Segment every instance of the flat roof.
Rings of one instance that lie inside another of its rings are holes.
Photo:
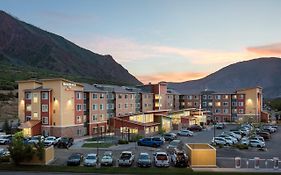
[[[189,144],[185,144],[192,149],[196,150],[197,149],[211,150],[215,150],[215,148],[208,144],[204,143],[187,143]]]
[[[28,79],[30,80],[19,80],[15,82],[20,83],[24,83],[33,82],[41,84],[43,83],[38,80],[32,79]]]

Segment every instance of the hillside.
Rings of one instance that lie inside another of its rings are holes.
[[[264,97],[267,98],[273,98],[281,96],[281,58],[270,57],[272,58],[259,58],[247,61],[239,62],[225,67],[201,79],[183,82],[181,83],[169,83],[169,87],[177,90],[183,93],[187,94],[191,94],[198,93],[206,89],[210,90],[228,92],[233,91],[236,89],[250,87],[259,86],[263,87]]]
[[[0,86],[7,89],[15,86],[14,80],[33,78],[65,77],[75,81],[94,83],[107,83],[127,85],[131,85],[142,84],[124,68],[119,64],[109,55],[100,55],[80,47],[58,35],[42,30],[34,26],[21,21],[11,16],[3,11],[0,11],[0,63],[1,67],[0,74]]]

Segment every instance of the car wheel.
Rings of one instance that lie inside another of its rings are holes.
[[[153,147],[157,148],[157,144],[153,144]]]
[[[259,148],[261,148],[261,146],[259,145],[256,146]]]

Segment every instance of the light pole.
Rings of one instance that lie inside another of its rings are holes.
[[[99,125],[97,123],[97,157],[99,153]]]

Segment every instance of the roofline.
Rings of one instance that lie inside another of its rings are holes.
[[[79,83],[69,80],[62,78],[50,78],[48,79],[40,79],[40,81],[65,81],[71,83],[75,83],[75,84],[80,86],[83,87],[84,87],[84,85],[80,83]]]
[[[251,87],[239,89],[234,92],[241,91],[243,91],[251,89],[257,89],[257,88],[262,90],[263,88],[261,86],[257,86],[255,87]]]
[[[42,82],[38,80],[28,79],[30,80],[19,80],[14,82],[19,83],[26,83],[33,82],[37,83],[42,84]]]

